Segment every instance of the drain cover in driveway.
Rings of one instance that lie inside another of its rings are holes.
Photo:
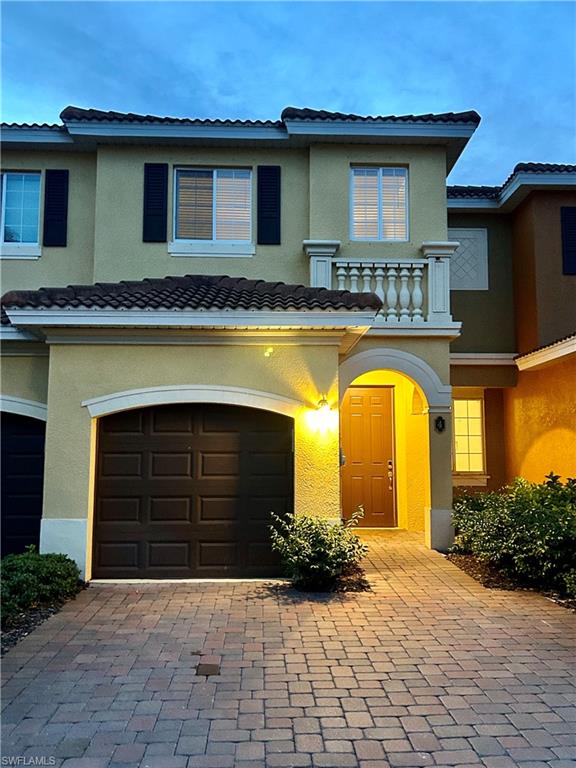
[[[197,667],[197,675],[206,675],[204,676],[219,675],[220,673],[220,666],[217,664],[204,663],[200,663]]]

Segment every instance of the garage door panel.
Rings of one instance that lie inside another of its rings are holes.
[[[237,496],[230,496],[226,497],[220,496],[200,496],[198,499],[198,522],[212,524],[218,522],[230,522],[237,520],[239,500]]]
[[[203,451],[199,453],[199,478],[224,477],[232,477],[237,478],[240,468],[240,454],[235,452],[221,453]]]
[[[138,478],[141,476],[143,469],[143,457],[142,453],[116,453],[104,452],[101,454],[100,467],[100,472],[103,477],[115,477]]]
[[[99,505],[98,517],[101,522],[109,523],[113,525],[124,522],[140,522],[143,514],[142,505],[142,500],[139,498],[122,497],[118,498],[100,498]]]
[[[149,455],[149,477],[153,479],[157,477],[169,477],[173,478],[192,477],[193,466],[192,455],[190,452],[151,452]]]
[[[152,497],[150,500],[150,510],[149,519],[150,523],[192,522],[192,499],[189,497],[174,497],[170,498],[164,497]]]
[[[270,510],[282,514],[292,508],[292,421],[286,417],[252,409],[218,405],[185,404],[144,409],[122,422],[116,416],[103,418],[100,432],[96,506],[95,510],[93,576],[113,578],[134,577],[153,578],[174,577],[263,576],[277,574],[277,560],[270,548]],[[115,418],[113,429],[106,428],[107,418]]]
[[[100,428],[101,435],[112,434],[136,434],[141,435],[143,432],[144,415],[142,410],[130,410],[114,414],[103,419]]]
[[[234,541],[199,541],[197,544],[197,554],[198,552],[197,566],[199,571],[209,568],[237,568],[239,565],[239,544]]]
[[[118,568],[130,569],[137,572],[139,565],[139,558],[138,553],[139,545],[139,541],[100,541],[96,548],[99,570]]]
[[[191,567],[191,542],[173,541],[163,541],[159,542],[148,542],[146,560],[148,567],[153,568],[159,568],[168,570],[181,569],[186,569]]]

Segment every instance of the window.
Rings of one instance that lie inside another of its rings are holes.
[[[175,181],[175,207],[174,240],[186,241],[242,243],[251,242],[251,190],[252,184],[251,171],[246,169],[177,169]]]
[[[40,181],[41,181],[40,173],[24,172],[7,172],[2,174],[1,181],[1,245],[17,246],[15,247],[38,246],[39,242]]]
[[[453,404],[454,419],[453,442],[453,468],[456,473],[465,472],[480,474],[485,472],[484,445],[484,424],[483,401],[480,397],[471,399],[454,399]]]
[[[488,277],[488,243],[487,230],[483,228],[449,228],[448,233],[449,239],[461,243],[450,259],[450,268],[451,290],[488,290],[489,286]]]
[[[408,205],[407,186],[408,174],[406,168],[378,167],[380,168],[356,167],[351,169],[351,236],[353,240],[376,241],[408,241]]]
[[[561,226],[562,248],[563,275],[576,275],[576,207],[561,207]]]

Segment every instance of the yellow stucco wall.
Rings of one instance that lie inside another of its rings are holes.
[[[361,375],[352,383],[357,386],[394,386],[394,443],[396,492],[398,519],[398,527],[413,531],[424,532],[426,507],[430,507],[429,441],[428,428],[428,419],[424,409],[426,402],[425,397],[408,377],[391,371],[377,371]]]
[[[43,345],[10,342],[4,345],[0,359],[0,394],[46,404],[47,402],[48,378],[49,361],[47,348]]]
[[[162,277],[168,275],[199,274],[224,274],[303,283],[309,281],[309,263],[302,249],[302,242],[308,235],[308,156],[306,150],[189,147],[99,147],[98,158],[97,213],[96,226],[96,280],[139,279],[143,277]],[[258,246],[254,257],[213,257],[175,256],[169,254],[166,243],[142,243],[143,182],[145,162],[170,163],[168,202],[168,241],[173,238],[173,166],[191,165],[253,167],[253,241],[256,241],[256,165],[280,165],[282,169],[282,207],[281,218],[282,244],[278,246]]]
[[[339,254],[345,257],[421,257],[420,246],[424,240],[447,240],[445,183],[446,175],[445,151],[442,147],[342,145],[317,144],[310,148],[310,237],[320,239],[337,239],[343,242]],[[409,243],[371,243],[351,241],[349,228],[350,180],[350,167],[354,164],[378,164],[407,166],[409,178]]]
[[[540,483],[551,470],[565,478],[576,476],[576,356],[538,370],[528,370],[519,372],[517,388],[505,390],[504,399],[504,414],[506,449],[506,470],[508,481],[518,476]]]
[[[44,171],[48,169],[69,169],[69,174],[68,247],[42,247],[40,259],[1,259],[0,264],[2,293],[14,289],[33,289],[45,286],[58,286],[93,282],[94,227],[96,184],[96,156],[88,153],[25,151],[3,151],[2,160],[2,170],[24,170]],[[42,238],[43,225],[44,175],[42,177],[40,216],[40,242]]]
[[[82,518],[88,516],[90,507],[89,486],[91,469],[90,452],[91,418],[82,400],[137,388],[167,385],[206,385],[242,387],[291,398],[302,402],[302,407],[295,418],[295,508],[297,512],[314,514],[332,518],[339,518],[339,482],[338,425],[324,432],[316,432],[310,426],[307,415],[316,405],[321,394],[325,393],[332,404],[337,402],[337,346],[274,346],[274,353],[269,357],[263,356],[268,343],[261,346],[171,346],[53,345],[51,351],[45,478],[44,515],[48,518]]]

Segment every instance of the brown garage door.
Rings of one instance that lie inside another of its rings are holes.
[[[270,548],[269,538],[270,510],[281,515],[291,511],[293,495],[292,420],[286,416],[254,409],[223,405],[186,404],[153,407],[119,413],[100,419],[99,434],[93,556],[93,578],[141,578],[271,576],[278,573],[278,563]]]

